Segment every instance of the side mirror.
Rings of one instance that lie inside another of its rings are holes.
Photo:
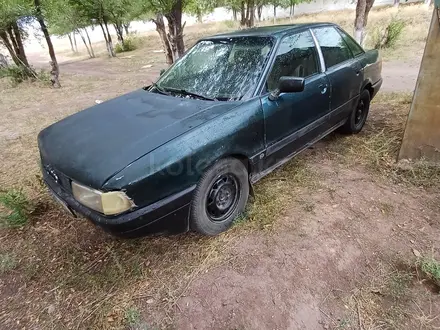
[[[282,76],[279,80],[277,89],[270,93],[269,98],[272,101],[277,99],[281,93],[291,93],[302,92],[304,89],[305,82],[304,78],[286,76]]]
[[[161,77],[166,70],[165,69],[161,69],[160,71],[160,75]]]

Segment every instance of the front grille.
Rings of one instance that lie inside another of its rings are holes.
[[[44,164],[42,161],[42,170],[44,171],[45,177],[50,178],[50,179],[53,183],[58,185],[62,187],[65,191],[71,192],[71,179],[56,169],[51,165],[49,164]]]

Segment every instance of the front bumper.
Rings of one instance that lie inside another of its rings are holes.
[[[108,232],[116,236],[128,238],[132,238],[144,236],[152,234],[175,234],[188,231],[189,227],[189,216],[190,204],[195,186],[190,187],[182,191],[142,208],[115,216],[106,216],[88,208],[76,201],[70,192],[67,191],[43,170],[43,179],[50,190],[58,199],[67,204],[68,208],[90,220],[96,225]]]

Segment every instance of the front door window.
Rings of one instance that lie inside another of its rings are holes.
[[[279,78],[283,76],[306,77],[318,73],[318,59],[314,42],[309,30],[304,32],[289,36],[283,39],[278,49],[276,57],[270,74],[267,80],[267,91],[274,91],[278,86]]]

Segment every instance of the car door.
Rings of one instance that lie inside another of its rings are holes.
[[[328,114],[330,102],[329,93],[330,87],[326,74],[322,72],[319,55],[316,48],[316,44],[309,29],[283,38],[277,50],[272,68],[267,78],[265,90],[261,99],[265,123],[265,135],[266,155],[264,167],[269,167],[281,161],[303,147],[308,142],[314,139],[318,133],[321,120]],[[269,96],[271,92],[277,89],[279,80],[281,76],[305,77],[305,84],[304,91],[296,93],[282,93],[274,100],[270,100]]]
[[[329,117],[329,123],[334,124],[345,119],[356,105],[357,103],[363,79],[363,72],[361,63],[354,57],[349,47],[342,37],[338,30],[332,26],[311,29],[317,40],[324,59],[326,69],[326,73],[330,81],[331,114]]]

